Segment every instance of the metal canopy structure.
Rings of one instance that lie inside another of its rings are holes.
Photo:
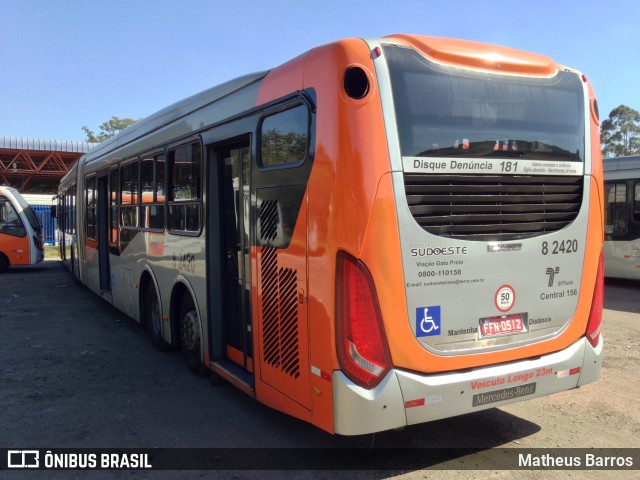
[[[22,193],[55,193],[60,180],[73,166],[82,155],[89,151],[95,144],[87,142],[47,140],[0,136],[0,183],[16,188]]]

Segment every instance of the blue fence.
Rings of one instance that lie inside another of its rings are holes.
[[[46,244],[50,244],[52,245],[56,243],[56,219],[51,217],[51,205],[31,205],[32,208],[43,228],[43,239]]]

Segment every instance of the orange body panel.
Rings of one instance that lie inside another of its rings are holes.
[[[309,400],[301,404],[290,397],[309,398],[308,381],[299,382],[306,386],[306,391],[292,391],[292,384],[283,380],[278,383],[277,372],[261,360],[264,356],[262,339],[264,335],[262,324],[261,297],[258,280],[260,273],[258,269],[261,259],[260,248],[252,247],[251,251],[252,275],[252,317],[254,321],[254,357],[255,395],[258,400],[274,408],[306,421],[310,421],[311,416]],[[306,54],[292,60],[269,73],[262,84],[257,101],[258,105],[272,101],[303,88],[304,67]],[[300,244],[306,244],[306,221],[300,221],[306,215],[301,215],[294,230],[291,243],[288,249],[278,252],[279,258],[302,262],[306,262],[306,251],[300,250]],[[308,356],[306,350],[309,344],[308,337],[308,332],[305,328],[298,331],[300,345],[304,346],[307,366]],[[309,371],[308,367],[304,374],[308,380]],[[306,317],[301,323],[306,326]],[[304,264],[302,270],[306,271]]]
[[[316,156],[308,187],[309,195],[309,240],[310,316],[312,342],[310,349],[312,364],[323,373],[312,378],[316,381],[312,386],[323,394],[314,396],[313,423],[327,430],[333,431],[333,409],[331,384],[326,375],[339,368],[335,350],[335,335],[334,312],[336,254],[341,249],[360,258],[380,179],[390,172],[385,129],[378,89],[373,75],[374,67],[372,56],[366,44],[360,40],[348,40],[318,50],[310,57],[308,78],[313,78],[318,97],[317,138]],[[360,100],[351,99],[345,94],[342,86],[345,69],[357,65],[367,73],[370,83],[369,93]],[[393,221],[396,215],[394,210],[387,226],[390,239],[394,238]],[[399,262],[391,269],[400,270]],[[399,242],[395,228],[395,242]]]
[[[551,340],[496,352],[443,357],[428,352],[416,340],[407,317],[406,295],[395,201],[381,103],[374,75],[374,59],[364,41],[353,39],[317,48],[271,72],[265,79],[259,95],[259,104],[271,101],[297,90],[313,88],[317,94],[316,149],[313,167],[308,184],[308,219],[307,232],[297,224],[295,235],[308,235],[308,320],[308,344],[309,366],[316,372],[310,376],[310,411],[301,408],[284,395],[260,382],[261,362],[256,362],[256,394],[258,399],[278,409],[307,420],[328,431],[333,431],[333,411],[330,373],[339,368],[335,352],[334,311],[336,252],[343,250],[362,260],[373,276],[394,367],[420,372],[443,372],[511,361],[564,349],[584,335],[590,311],[599,255],[602,245],[602,206],[600,200],[602,173],[599,161],[595,157],[591,187],[592,191],[586,251],[580,298],[574,320],[562,334]],[[391,37],[421,50],[436,61],[464,67],[514,74],[551,76],[560,68],[548,57],[497,47],[488,54],[486,46],[473,42],[400,35]],[[342,85],[345,68],[359,65],[370,77],[370,90],[363,100],[354,100],[345,95]],[[592,150],[597,153],[599,145],[598,126],[591,122]],[[254,305],[254,319],[259,314]]]
[[[243,352],[234,347],[227,345],[226,348],[226,354],[229,359],[239,365],[243,367],[245,359]],[[246,368],[249,372],[253,372],[253,359],[250,357],[246,358],[247,364]],[[209,359],[207,357],[207,364]],[[208,351],[206,355],[208,356]]]
[[[381,108],[375,82],[364,100],[355,101],[344,95],[336,96],[336,92],[341,92],[344,72],[349,65],[357,64],[369,72],[373,72],[373,61],[363,40],[353,39],[317,48],[271,72],[265,79],[259,97],[259,102],[267,102],[289,93],[294,89],[313,88],[318,96],[316,124],[317,140],[313,167],[307,188],[309,203],[307,232],[296,227],[295,235],[308,235],[308,275],[309,279],[308,308],[309,365],[316,373],[310,376],[311,409],[308,420],[326,430],[333,431],[331,372],[339,367],[336,359],[333,318],[335,287],[333,280],[335,273],[336,252],[341,248],[358,257],[361,249],[380,177],[389,171],[388,152]],[[278,395],[256,385],[256,395],[259,400],[297,416],[287,405],[288,401],[284,398],[277,400]],[[282,78],[305,80],[302,85],[292,85],[290,81],[282,82]]]
[[[445,38],[404,35],[391,35],[389,39],[399,39],[421,51],[435,61],[456,66],[492,71],[499,73],[548,76],[554,75],[558,67],[552,59],[546,56],[522,51],[500,46],[492,46],[488,49],[486,44],[470,41]]]
[[[10,235],[0,234],[0,252],[4,253],[8,258],[10,265],[30,265],[30,246],[31,238],[27,235],[24,237],[18,237]]]

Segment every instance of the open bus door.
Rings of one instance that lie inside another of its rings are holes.
[[[251,304],[250,218],[250,194],[249,187],[250,165],[250,136],[245,136],[229,141],[219,142],[208,148],[207,232],[209,308],[209,339],[211,367],[215,373],[232,381],[249,393],[253,393],[254,386],[253,371],[253,346]]]
[[[306,235],[307,213],[305,196],[306,184],[299,181],[300,174],[296,168],[285,170],[253,169],[251,137],[247,135],[209,146],[207,235],[210,327],[210,357],[213,371],[237,384],[249,393],[254,393],[254,375],[258,375],[260,380],[306,408],[310,408],[308,344],[307,337],[307,244]],[[251,245],[256,247],[256,261],[251,262]],[[295,226],[299,229],[296,241],[292,242]],[[298,169],[305,170],[307,166],[301,165]]]
[[[109,208],[110,204],[109,197],[109,175],[104,175],[97,178],[97,219],[98,227],[97,231],[98,239],[98,250],[99,268],[100,290],[102,295],[111,300],[111,279],[109,253],[109,245],[108,241],[110,229],[109,220]]]

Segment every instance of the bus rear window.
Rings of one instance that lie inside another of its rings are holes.
[[[387,46],[383,50],[388,61],[402,152],[402,156],[423,157],[480,157],[503,156],[542,160],[584,161],[584,94],[580,79],[575,73],[560,71],[552,78],[538,78],[510,75],[501,75],[433,63],[412,48]]]

